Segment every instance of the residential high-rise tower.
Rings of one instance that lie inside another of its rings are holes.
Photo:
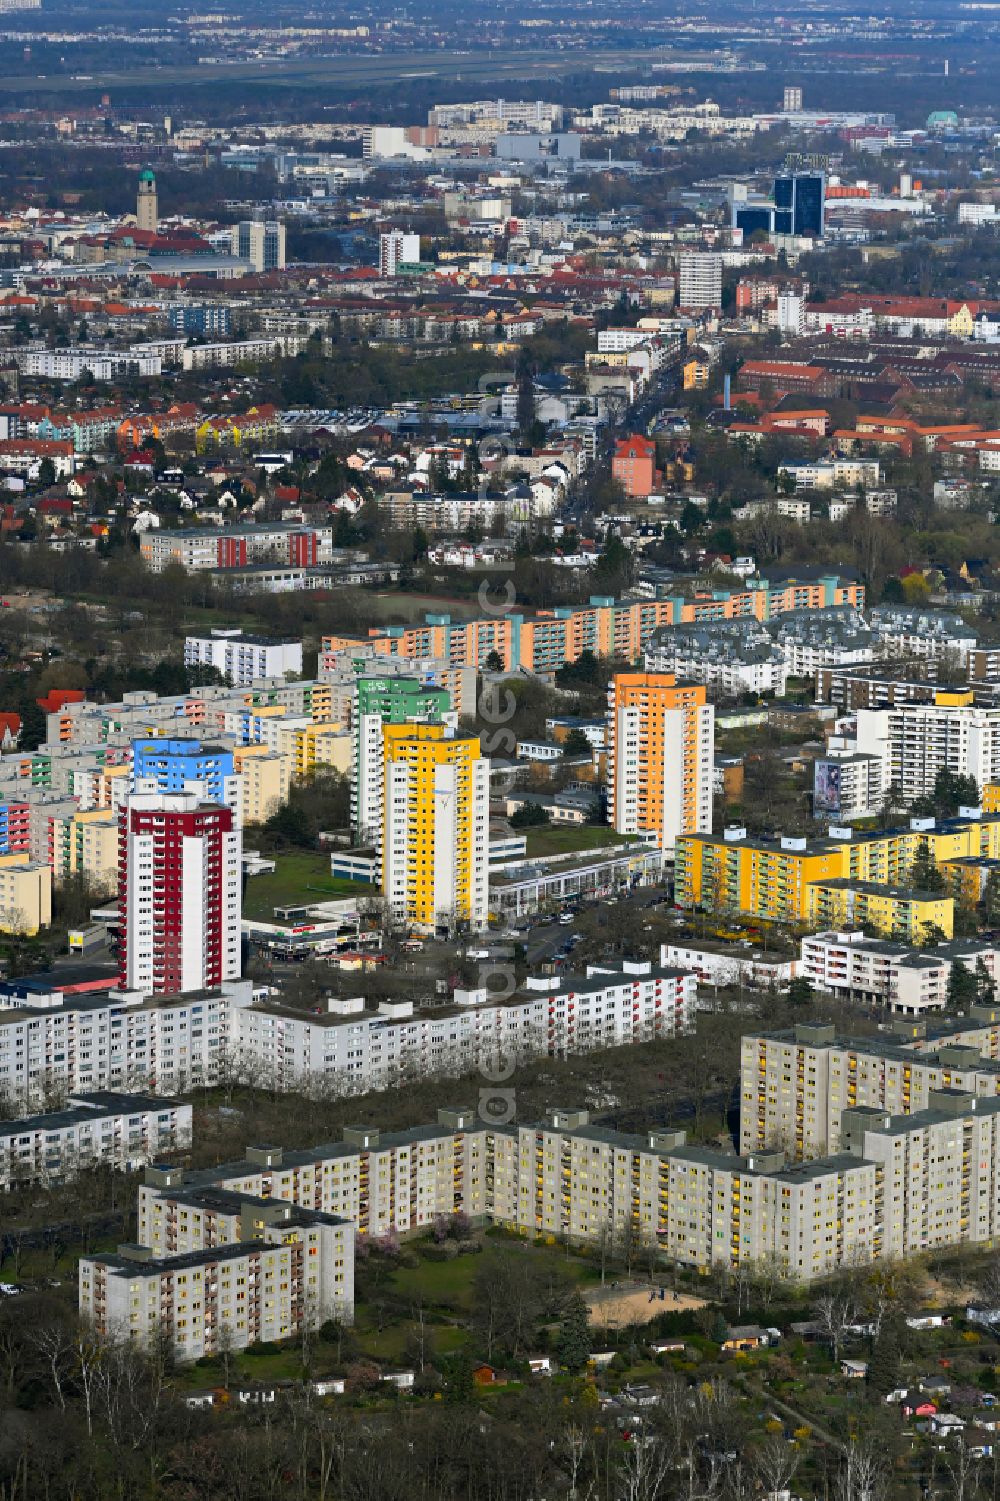
[[[489,763],[476,736],[460,736],[443,724],[384,725],[384,772],[382,826],[383,893],[394,917],[425,931],[465,929],[483,931],[488,918]]]
[[[678,835],[711,829],[713,800],[714,708],[707,701],[705,685],[678,684],[673,673],[625,673],[616,675],[609,690],[608,737],[608,817],[619,834],[655,832],[659,849],[671,853]]]
[[[154,781],[141,781],[122,811],[119,845],[120,985],[124,989],[152,995],[215,989],[240,975],[241,839],[232,810],[192,792],[162,793]]]

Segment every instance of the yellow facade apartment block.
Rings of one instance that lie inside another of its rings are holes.
[[[304,723],[297,720],[286,728],[278,727],[277,738],[278,751],[291,757],[294,777],[303,777],[321,765],[348,775],[352,760],[352,736],[338,721]]]
[[[859,911],[870,911],[882,931],[898,930],[912,936],[929,923],[951,933],[950,896],[912,891],[909,884],[914,861],[923,854],[946,875],[956,876],[963,868],[953,862],[979,862],[1000,859],[1000,815],[984,813],[982,817],[950,820],[939,825],[930,820],[912,819],[909,827],[875,832],[832,831],[827,838],[748,837],[744,828],[730,828],[721,836],[697,833],[678,836],[675,852],[675,886],[678,905],[718,912],[741,912],[761,919],[790,923],[821,921],[837,923],[836,910],[856,905]],[[885,888],[881,897],[874,889]]]
[[[33,863],[25,852],[0,857],[0,931],[33,934],[51,923],[52,872],[47,864]]]
[[[839,930],[859,928],[869,932],[885,934],[919,945],[937,936],[950,939],[954,936],[954,897],[940,893],[916,891],[864,882],[839,879],[813,882],[807,889],[809,922]]]
[[[106,807],[84,811],[78,811],[69,816],[52,820],[52,851],[53,875],[56,882],[78,874],[85,876],[97,887],[108,891],[117,888],[118,867],[119,818]]]
[[[234,752],[234,768],[238,777],[241,822],[245,825],[266,822],[289,798],[293,761],[290,755],[274,752],[261,744],[237,748]]]

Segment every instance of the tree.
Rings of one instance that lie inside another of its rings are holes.
[[[889,1489],[889,1472],[884,1449],[873,1436],[857,1439],[852,1439],[844,1449],[842,1462],[838,1472],[832,1494],[834,1501],[886,1501]]]
[[[943,1465],[949,1476],[949,1493],[950,1501],[969,1501],[980,1492],[981,1470],[981,1459],[967,1446],[964,1434],[960,1434],[943,1456]]]
[[[53,461],[50,457],[46,456],[39,462],[38,473],[38,482],[41,487],[47,488],[53,485],[57,478],[55,466]]]
[[[499,651],[492,649],[487,655],[484,661],[483,666],[484,671],[492,673],[498,673],[505,670],[505,665],[503,657]]]
[[[949,1009],[960,1010],[976,1002],[979,996],[979,987],[976,976],[961,960],[955,959],[952,964],[949,976],[947,992],[947,1005]]]
[[[548,825],[550,821],[549,815],[545,808],[536,803],[526,802],[513,813],[508,820],[512,828],[519,829]]]
[[[557,1351],[560,1362],[573,1374],[585,1369],[590,1356],[591,1342],[588,1307],[578,1292],[572,1298],[563,1320],[557,1343]]]
[[[568,757],[589,756],[592,748],[589,740],[584,732],[578,728],[573,728],[563,742],[562,751],[563,756]]]
[[[787,1490],[800,1462],[800,1452],[787,1442],[782,1435],[774,1434],[766,1439],[752,1452],[752,1467],[764,1494],[765,1501],[778,1497]]]
[[[790,1004],[797,1007],[808,1004],[813,999],[813,986],[806,976],[796,976],[790,983],[788,991],[788,999]]]
[[[657,1501],[665,1494],[664,1487],[671,1468],[667,1451],[659,1439],[640,1442],[634,1441],[626,1446],[619,1468],[615,1493],[616,1501]]]
[[[944,888],[944,878],[930,850],[928,841],[923,838],[915,853],[909,870],[909,884],[915,890],[927,892],[941,892]]]
[[[988,1006],[993,1005],[996,999],[996,986],[982,958],[977,958],[975,966],[976,994],[976,1004]]]
[[[522,347],[517,373],[517,425],[522,438],[526,438],[535,422],[536,414],[534,387],[534,374],[530,357]]]
[[[631,553],[621,540],[612,533],[608,537],[594,568],[593,579],[595,589],[599,592],[615,595],[620,593],[631,584],[633,573],[633,561]]]
[[[868,1369],[868,1382],[874,1391],[883,1396],[895,1389],[898,1384],[901,1358],[901,1354],[895,1329],[890,1327],[885,1330],[875,1342],[871,1352]]]
[[[813,1305],[813,1318],[821,1335],[830,1345],[834,1364],[839,1363],[841,1345],[848,1328],[857,1318],[857,1309],[852,1287],[846,1282],[834,1286],[818,1296]]]

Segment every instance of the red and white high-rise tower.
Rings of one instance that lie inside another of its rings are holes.
[[[161,794],[154,783],[140,782],[122,810],[119,844],[120,987],[150,995],[215,989],[240,975],[241,837],[231,809],[190,792]]]

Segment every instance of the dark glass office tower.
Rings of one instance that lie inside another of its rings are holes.
[[[769,206],[754,206],[738,207],[735,212],[735,226],[743,230],[745,244],[755,233],[762,232],[766,235],[770,235],[772,231],[772,211]]]
[[[821,238],[824,230],[825,175],[821,173],[796,173],[776,178],[774,186],[775,216],[775,232],[799,235],[814,238]]]

